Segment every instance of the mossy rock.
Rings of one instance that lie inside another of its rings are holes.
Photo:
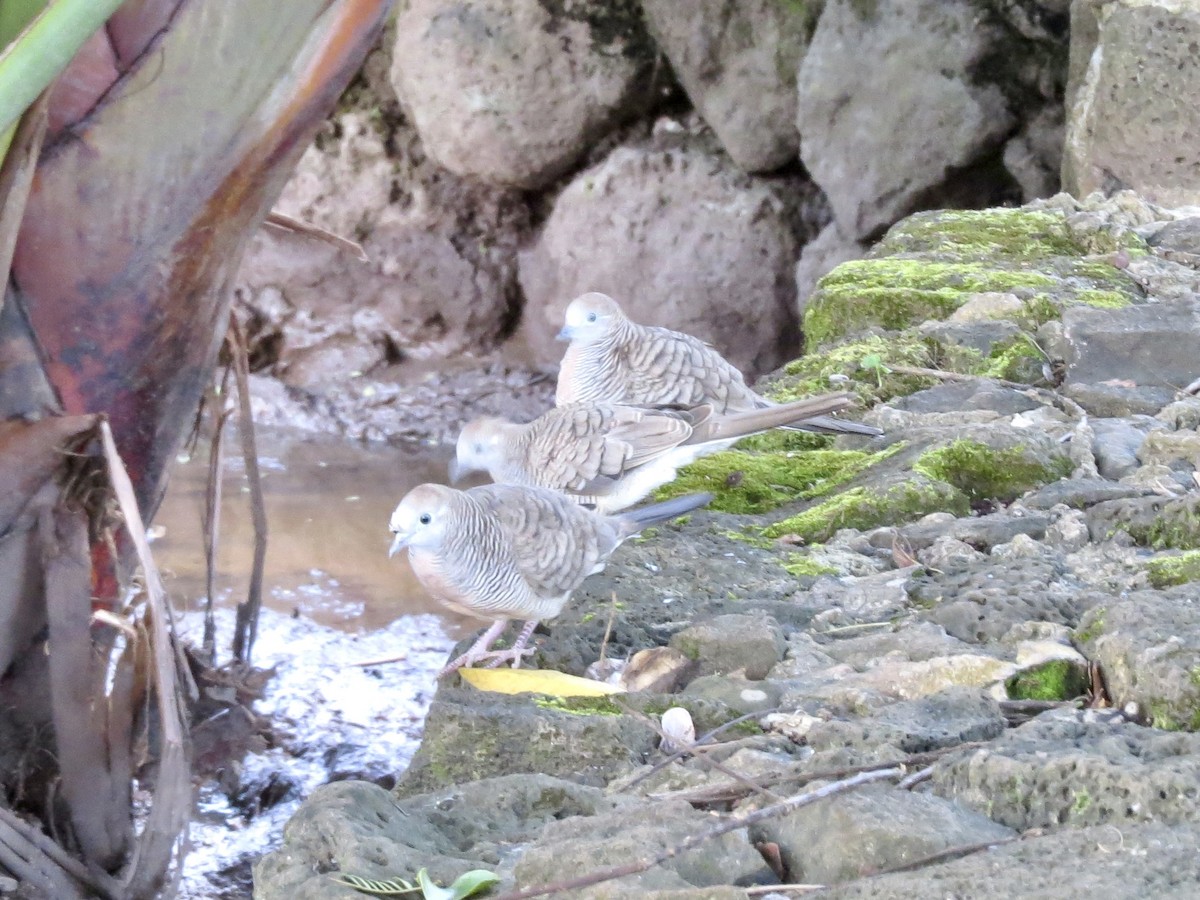
[[[1049,454],[1031,446],[997,446],[970,439],[959,439],[950,444],[927,451],[914,463],[914,470],[948,483],[964,493],[974,503],[989,501],[1008,503],[1028,491],[1065,477],[1072,471],[1073,463],[1065,453]]]
[[[1059,659],[1046,662],[1021,671],[1006,680],[1005,686],[1009,699],[1017,700],[1060,701],[1071,700],[1082,696],[1088,691],[1090,684],[1087,673],[1080,665],[1069,660]]]
[[[950,484],[913,472],[887,479],[883,484],[851,488],[801,512],[766,527],[763,532],[766,537],[777,538],[790,536],[807,544],[827,541],[841,528],[864,530],[886,525],[896,525],[914,521],[932,512],[949,512],[960,517],[969,513],[969,502],[967,496]]]
[[[743,450],[729,450],[706,457],[682,469],[675,480],[659,489],[654,496],[656,501],[699,491],[712,492],[716,497],[709,505],[709,509],[736,514],[751,514],[769,511],[789,502],[825,496],[871,466],[900,450],[898,445],[878,453],[832,450],[752,452]]]
[[[1146,565],[1150,583],[1157,588],[1171,587],[1200,580],[1200,550],[1193,550],[1176,555],[1162,556],[1149,560]]]
[[[878,328],[896,332],[930,319],[945,319],[978,292],[1012,293],[1025,303],[1027,323],[1035,325],[1060,316],[1063,308],[1077,304],[1122,306],[1141,301],[1144,295],[1135,282],[1110,261],[1088,257],[1095,249],[1085,246],[1072,235],[1061,210],[992,209],[979,211],[945,210],[916,214],[896,224],[866,258],[844,263],[821,279],[806,308],[803,327],[809,347],[825,347]],[[1145,253],[1147,248],[1133,235],[1124,235],[1112,245],[1129,253]]]

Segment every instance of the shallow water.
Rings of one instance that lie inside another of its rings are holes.
[[[302,615],[318,623],[351,632],[371,631],[385,626],[401,616],[440,611],[412,575],[404,555],[388,559],[388,517],[398,501],[414,484],[445,480],[449,448],[399,448],[387,445],[363,445],[301,431],[260,430],[258,437],[259,460],[269,532],[264,578],[264,605],[279,612]],[[199,451],[197,457],[174,465],[167,495],[154,520],[154,555],[176,610],[190,611],[202,608],[205,591],[205,568],[201,520],[207,487],[207,450]],[[235,603],[246,597],[254,540],[246,476],[236,435],[227,436],[215,592],[220,602]],[[463,633],[467,620],[447,619],[454,634]]]
[[[388,516],[401,496],[416,483],[445,480],[447,449],[361,445],[304,432],[259,432],[259,453],[269,530],[263,589],[263,606],[253,664],[276,670],[255,710],[269,719],[282,738],[280,745],[235,763],[242,794],[267,783],[284,799],[255,815],[248,814],[244,796],[231,796],[212,782],[202,785],[180,892],[186,900],[249,897],[249,864],[279,841],[284,823],[304,798],[330,779],[351,776],[385,780],[403,771],[417,746],[437,675],[455,641],[480,627],[476,621],[442,615],[411,574],[404,555],[388,560]],[[176,463],[165,500],[152,525],[153,549],[185,639],[199,645],[202,639],[205,574],[201,521],[207,478],[207,449],[195,459]],[[228,660],[234,605],[245,597],[253,551],[253,532],[245,473],[235,435],[227,446],[215,588],[218,661]],[[355,663],[402,655],[402,661],[363,668]]]

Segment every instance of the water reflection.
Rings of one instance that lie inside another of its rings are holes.
[[[403,555],[388,560],[388,517],[401,496],[414,485],[426,481],[444,481],[450,448],[400,447],[352,444],[337,438],[283,430],[258,431],[260,466],[270,532],[264,574],[264,605],[280,612],[300,615],[319,624],[357,632],[381,629],[402,615],[442,611],[415,580]],[[174,465],[167,494],[154,522],[154,553],[173,603],[182,611],[201,608],[206,588],[201,520],[207,481],[207,448],[200,449],[194,459]],[[215,591],[219,605],[234,604],[245,597],[253,555],[253,532],[247,483],[236,435],[228,435]],[[475,620],[447,616],[447,631],[456,638],[479,626]],[[230,635],[218,635],[226,647]]]

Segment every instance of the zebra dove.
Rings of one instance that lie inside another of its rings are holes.
[[[767,408],[776,405],[747,386],[743,374],[709,345],[692,336],[664,328],[637,324],[626,317],[615,300],[599,292],[580,295],[567,306],[564,326],[557,337],[571,342],[562,360],[556,394],[557,405],[586,401],[621,403],[637,405],[691,407],[709,403],[717,414]],[[878,428],[818,415],[790,428],[828,433],[883,434]]]
[[[744,436],[842,409],[852,404],[851,394],[835,393],[762,409],[716,415],[708,405],[679,410],[583,402],[554,407],[529,424],[518,424],[494,417],[478,418],[467,425],[460,434],[449,472],[453,481],[466,472],[484,470],[495,482],[548,488],[565,493],[605,514],[632,506],[659,486],[674,480],[677,469],[703,456],[722,450]]]
[[[573,591],[590,575],[601,571],[616,548],[626,539],[649,526],[680,516],[711,501],[712,494],[694,494],[647,506],[616,516],[607,516],[585,509],[563,495],[545,489],[492,484],[463,491],[429,482],[413,488],[393,511],[389,525],[393,537],[389,557],[407,546],[412,569],[419,580],[447,609],[494,621],[492,626],[462,655],[451,662],[439,676],[488,658],[493,666],[508,660],[517,668],[523,656],[533,652],[525,647],[538,621],[558,616]],[[498,652],[489,649],[512,618],[526,621],[513,647]]]

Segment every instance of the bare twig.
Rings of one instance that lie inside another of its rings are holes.
[[[130,479],[120,458],[108,422],[101,420],[100,433],[111,484],[144,575],[148,608],[145,615],[152,658],[152,670],[159,717],[159,766],[151,809],[122,877],[125,897],[147,897],[155,894],[176,855],[178,841],[185,840],[192,803],[192,796],[185,718],[180,697],[179,662],[169,609],[159,573],[152,557]]]
[[[803,771],[791,771],[772,776],[759,776],[758,783],[767,788],[784,783],[806,784],[817,780],[840,779],[861,773],[873,771],[883,766],[899,766],[907,770],[924,766],[954,752],[976,749],[985,745],[985,742],[970,742],[916,754],[894,761],[843,767],[834,769]],[[670,799],[686,801],[695,805],[732,802],[743,799],[747,794],[730,785],[726,785],[650,795],[651,799],[662,800]]]
[[[216,665],[216,632],[214,612],[216,559],[216,550],[219,542],[221,501],[222,497],[225,425],[228,419],[228,412],[224,406],[229,368],[225,368],[219,390],[210,389],[209,397],[213,399],[213,432],[210,443],[206,493],[202,521],[206,573],[205,577],[206,593],[202,649],[209,665]]]
[[[16,833],[19,837],[45,856],[71,876],[108,900],[122,900],[123,886],[108,874],[99,870],[90,871],[82,862],[69,854],[58,844],[34,825],[26,821],[7,808],[0,805],[0,840],[15,850],[12,833]],[[32,848],[20,848],[21,855],[27,859],[33,858]]]
[[[367,667],[388,664],[407,660],[407,653],[394,656],[375,659],[346,663],[345,666],[350,667]]]
[[[38,889],[46,896],[68,900],[83,900],[84,894],[61,867],[19,833],[14,831],[4,823],[0,822],[0,865],[20,880]]]
[[[275,227],[281,230],[317,239],[352,255],[364,263],[370,261],[361,244],[320,227],[276,211],[270,211],[264,220],[264,224]]]
[[[729,816],[716,825],[695,834],[651,857],[555,883],[536,885],[500,895],[492,900],[517,900],[571,891],[629,875],[637,874],[676,857],[716,837],[776,816],[783,815],[810,804],[867,784],[895,778],[903,774],[904,770],[897,766],[860,773],[850,778],[834,782],[745,814]]]
[[[262,583],[267,541],[267,521],[258,461],[249,389],[249,367],[245,338],[238,320],[231,314],[229,343],[238,392],[239,406],[239,429],[247,479],[249,483],[251,508],[255,537],[253,561],[247,600],[237,606],[233,651],[239,661],[249,663],[255,638],[262,599]]]
[[[918,870],[925,867],[961,858],[965,856],[1006,844],[1021,840],[1023,836],[1019,834],[990,841],[952,847],[906,863],[874,873],[861,879],[840,883],[839,887],[892,874]]]
[[[932,775],[934,770],[934,766],[929,766],[918,770],[906,776],[898,782],[897,787],[903,790],[910,790],[918,784],[929,779]]]

